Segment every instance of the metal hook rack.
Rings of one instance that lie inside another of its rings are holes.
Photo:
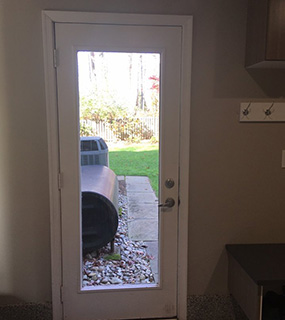
[[[285,102],[276,102],[244,102],[240,104],[240,122],[285,122]]]

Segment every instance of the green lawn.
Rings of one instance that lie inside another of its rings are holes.
[[[131,144],[129,145],[116,145],[109,147],[109,165],[112,170],[118,175],[129,176],[148,176],[150,180],[151,185],[157,196],[158,193],[158,175],[159,161],[158,144]]]

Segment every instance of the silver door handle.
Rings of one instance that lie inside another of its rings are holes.
[[[166,207],[170,208],[174,206],[175,204],[175,200],[172,198],[167,198],[165,201],[165,203],[159,204],[158,203],[158,207]]]

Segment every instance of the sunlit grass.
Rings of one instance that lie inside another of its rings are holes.
[[[148,176],[152,187],[157,196],[158,193],[158,185],[159,163],[159,157],[158,144],[142,143],[140,144],[122,144],[109,146],[109,165],[112,170],[118,175],[129,176]]]

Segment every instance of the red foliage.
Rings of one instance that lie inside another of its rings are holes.
[[[158,92],[159,92],[159,77],[155,76],[151,76],[150,78],[149,76],[149,80],[153,80],[153,81],[152,85],[150,89],[155,90]]]

